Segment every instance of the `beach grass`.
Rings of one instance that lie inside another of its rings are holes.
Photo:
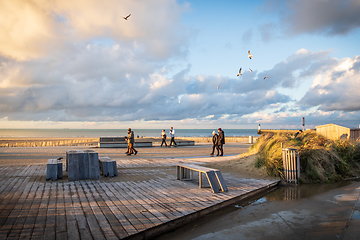
[[[333,141],[326,138],[313,132],[309,132],[305,131],[296,137],[291,133],[279,133],[275,134],[269,133],[264,134],[251,146],[250,151],[257,152],[257,159],[254,164],[258,168],[265,168],[267,173],[271,176],[283,178],[283,173],[282,148],[296,148],[300,157],[300,182],[306,183],[323,182],[331,182],[360,176],[360,142],[351,142],[347,140],[343,140]]]

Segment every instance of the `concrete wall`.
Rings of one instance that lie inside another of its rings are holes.
[[[57,146],[95,146],[98,144],[99,138],[10,138],[6,139],[0,139],[0,147],[36,147]]]

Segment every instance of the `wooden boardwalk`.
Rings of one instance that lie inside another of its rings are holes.
[[[176,180],[176,165],[179,161],[201,164],[207,160],[200,159],[117,159],[119,177],[109,178],[102,177],[98,180],[85,180],[69,182],[65,170],[63,180],[53,181],[46,181],[46,165],[13,166],[9,165],[0,167],[0,239],[11,239],[15,238],[38,239],[146,239],[186,223],[222,207],[276,185],[279,181],[267,180],[258,180],[237,178],[225,173],[223,175],[229,190],[228,192],[215,194],[211,192],[210,188],[198,188],[198,182],[182,181]]]

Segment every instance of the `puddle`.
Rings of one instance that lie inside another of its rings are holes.
[[[355,210],[353,214],[353,218],[358,219],[360,220],[360,212],[356,210]]]
[[[246,239],[253,237],[253,239],[268,239],[266,234],[270,231],[276,232],[275,236],[281,236],[285,237],[280,239],[292,239],[290,238],[285,238],[286,234],[281,232],[289,226],[296,226],[302,229],[307,229],[309,235],[312,230],[316,235],[320,228],[323,234],[332,236],[342,233],[333,228],[331,232],[327,227],[334,222],[339,223],[341,218],[345,225],[351,213],[350,209],[347,205],[343,207],[337,203],[332,201],[334,196],[342,194],[352,194],[354,186],[359,187],[358,181],[345,181],[343,182],[328,184],[310,184],[281,186],[274,190],[270,190],[266,193],[233,204],[213,212],[204,217],[155,238],[156,239],[171,239],[176,240],[195,239],[219,239],[224,234],[231,239],[241,239],[240,235]],[[360,219],[360,211],[353,211],[353,219]],[[256,235],[261,233],[265,236],[257,238]],[[341,215],[331,216],[335,212]],[[293,232],[291,230],[289,237]],[[320,219],[323,223],[319,223]]]

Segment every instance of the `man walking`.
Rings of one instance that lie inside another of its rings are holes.
[[[176,148],[177,145],[174,139],[175,137],[175,131],[173,127],[172,128],[171,126],[170,131],[169,133],[171,137],[171,141],[170,142],[169,147],[171,147],[171,145],[175,145]]]
[[[218,128],[218,132],[219,134],[218,138],[219,144],[220,156],[223,156],[223,146],[225,143],[225,138],[224,131],[220,128]]]
[[[128,128],[128,137],[126,138],[128,143],[128,150],[127,154],[128,156],[132,154],[134,151],[135,156],[138,152],[138,151],[134,149],[134,134],[132,130],[131,132],[131,128]]]

